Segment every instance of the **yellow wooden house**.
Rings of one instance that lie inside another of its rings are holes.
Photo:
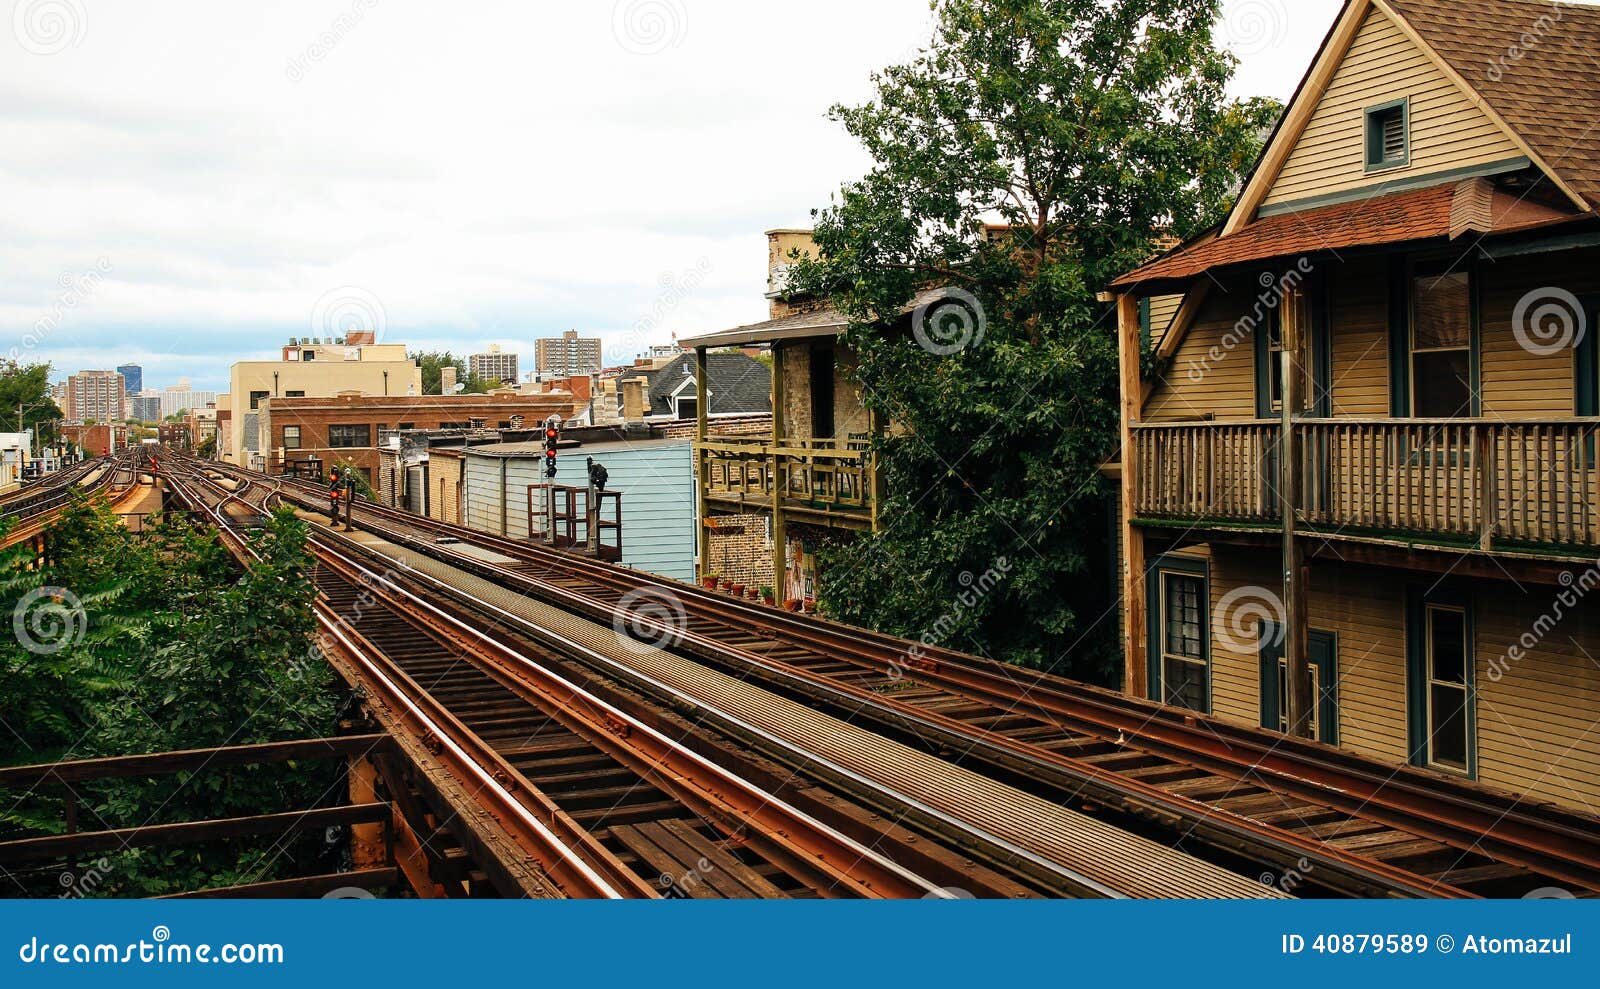
[[[1120,471],[1125,690],[1208,716],[1298,734],[1383,759],[1593,811],[1600,799],[1600,277],[1600,8],[1522,0],[1348,0],[1223,225],[1117,280],[1123,407]],[[1170,328],[1156,343],[1156,373],[1141,373],[1141,318],[1150,298],[1183,296]]]

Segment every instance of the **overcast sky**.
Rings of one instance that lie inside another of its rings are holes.
[[[387,341],[468,353],[494,342],[532,358],[532,339],[571,328],[606,338],[608,360],[623,362],[650,343],[765,319],[765,228],[802,225],[841,183],[865,170],[864,155],[824,114],[829,105],[867,97],[870,71],[902,60],[930,36],[928,0],[568,0],[562,3],[412,0],[0,0],[0,146],[0,338],[24,360],[53,362],[57,379],[80,369],[142,363],[148,388],[190,377],[196,387],[224,389],[231,362],[272,356],[289,336],[327,336],[377,321]],[[1234,91],[1287,98],[1339,8],[1338,0],[1229,0],[1220,36],[1243,60]]]

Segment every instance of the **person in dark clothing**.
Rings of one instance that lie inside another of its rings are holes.
[[[596,491],[603,492],[608,479],[608,472],[604,466],[596,463],[593,457],[588,457],[587,462],[589,482]]]

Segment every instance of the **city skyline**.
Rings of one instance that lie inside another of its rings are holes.
[[[547,12],[507,4],[484,17],[507,26],[493,35],[389,6],[365,10],[327,51],[306,52],[350,4],[308,1],[221,13],[201,3],[175,3],[150,12],[98,4],[66,45],[39,53],[4,40],[12,58],[0,59],[0,90],[10,95],[0,130],[20,152],[0,186],[13,193],[0,290],[0,328],[27,361],[51,362],[55,381],[83,369],[139,363],[154,383],[190,377],[198,388],[223,390],[232,362],[269,358],[289,336],[325,337],[368,324],[415,350],[534,352],[534,341],[575,327],[604,341],[606,364],[621,364],[667,340],[761,319],[766,270],[759,260],[766,228],[810,225],[810,213],[869,163],[826,108],[867,97],[871,72],[909,57],[926,41],[929,13],[923,0],[865,5],[822,2],[806,18],[709,0],[686,8],[664,44],[645,44],[614,23],[604,4]],[[1336,11],[1335,0],[1296,3],[1295,16],[1260,24],[1250,0],[1228,0],[1218,40],[1242,59],[1233,91],[1287,98]],[[560,101],[488,101],[467,113],[420,78],[390,80],[395,91],[370,115],[340,109],[370,103],[370,80],[390,75],[396,51],[414,56],[487,93],[562,91],[580,78],[592,96],[584,109]],[[725,84],[783,64],[806,65],[806,85],[751,88]],[[186,34],[224,28],[235,41],[225,65]],[[581,154],[539,155],[530,135],[555,132]],[[423,148],[403,141],[420,130],[437,136]],[[518,48],[527,37],[542,38],[537,58]],[[115,179],[85,162],[115,159]],[[557,197],[527,195],[529,189],[567,190]],[[167,106],[165,122],[140,108]]]

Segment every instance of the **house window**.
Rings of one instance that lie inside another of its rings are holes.
[[[1469,776],[1476,774],[1474,643],[1471,601],[1467,593],[1441,589],[1426,595],[1413,595],[1409,601],[1407,629],[1409,718],[1411,729],[1412,763]]]
[[[1337,664],[1337,639],[1332,633],[1313,629],[1307,635],[1308,654],[1307,663],[1312,689],[1311,736],[1331,744],[1338,744]],[[1289,730],[1289,674],[1282,626],[1263,620],[1260,632],[1260,690],[1262,727],[1287,734]]]
[[[1575,347],[1575,413],[1580,416],[1600,416],[1600,344],[1596,343],[1600,335],[1600,307],[1593,298],[1584,302],[1584,321],[1578,325],[1586,326],[1589,331],[1582,334]]]
[[[284,393],[284,397],[289,398],[301,398],[305,397],[305,390],[289,390]]]
[[[301,448],[301,427],[297,425],[283,426],[282,437],[282,446],[286,449],[294,449],[296,450]]]
[[[1474,382],[1472,344],[1474,311],[1473,287],[1470,271],[1437,266],[1419,266],[1411,275],[1411,415],[1422,418],[1468,417],[1473,414]]]
[[[249,394],[249,408],[252,410],[257,410],[261,401],[265,399],[270,395],[270,391],[251,391]]]
[[[316,358],[316,352],[313,350],[303,350],[301,358],[304,361],[314,361]]]
[[[698,419],[698,408],[697,399],[693,397],[684,398],[680,397],[674,399],[675,407],[675,419]]]
[[[1202,575],[1162,570],[1159,575],[1161,592],[1160,609],[1161,694],[1162,702],[1206,713],[1209,709],[1209,696],[1206,630],[1205,580]]]
[[[1366,166],[1368,171],[1380,170],[1401,167],[1409,164],[1409,109],[1408,100],[1403,99],[1371,108],[1366,111]]]
[[[1267,409],[1273,412],[1282,412],[1282,402],[1283,362],[1284,358],[1281,309],[1275,307],[1271,312],[1265,327],[1266,380],[1265,384]]]
[[[371,426],[367,424],[335,424],[329,426],[328,443],[330,448],[368,447],[372,445],[371,440]]]

